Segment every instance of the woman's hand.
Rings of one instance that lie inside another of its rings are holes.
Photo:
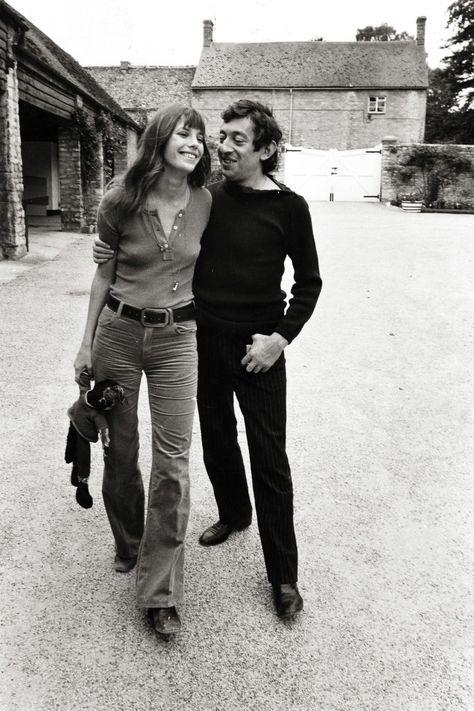
[[[93,261],[97,264],[101,264],[105,263],[113,257],[115,253],[110,247],[107,243],[103,242],[99,237],[96,237],[93,244]]]
[[[81,373],[85,370],[88,374],[91,380],[93,379],[92,360],[92,347],[82,344],[77,354],[74,362],[75,380],[79,384]]]
[[[106,303],[110,288],[115,276],[115,269],[116,259],[115,257],[97,267],[92,283],[85,329],[80,348],[74,361],[75,379],[78,384],[81,373],[85,370],[89,375],[91,379],[95,379],[92,366],[92,346],[99,317],[103,308]]]

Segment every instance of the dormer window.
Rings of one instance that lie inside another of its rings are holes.
[[[370,96],[368,100],[368,114],[384,114],[386,110],[386,96]]]

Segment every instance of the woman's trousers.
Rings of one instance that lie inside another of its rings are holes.
[[[120,558],[128,559],[137,556],[137,604],[142,607],[169,607],[179,604],[183,597],[184,543],[189,514],[189,454],[196,397],[197,377],[196,329],[194,321],[158,327],[147,327],[127,317],[121,317],[105,306],[99,319],[93,347],[93,368],[96,381],[108,378],[118,381],[125,388],[125,401],[107,413],[110,428],[111,444],[105,461],[102,493],[107,513],[115,540],[116,552]],[[144,521],[145,500],[143,483],[138,462],[139,442],[137,407],[142,372],[146,375],[151,419],[152,443],[152,459],[147,506],[146,524]]]

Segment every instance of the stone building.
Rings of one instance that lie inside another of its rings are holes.
[[[218,43],[213,41],[213,25],[211,21],[204,21],[203,49],[192,82],[192,104],[206,115],[209,134],[214,137],[218,132],[222,107],[243,96],[271,105],[290,145],[321,150],[350,150],[376,145],[387,134],[395,135],[402,142],[423,141],[424,135],[428,73],[424,44],[426,17],[418,17],[416,40],[385,42],[326,42],[322,41],[251,43]]]
[[[192,83],[196,66],[133,66],[127,61],[122,61],[119,67],[115,66],[97,66],[87,67],[87,70],[97,81],[138,124],[143,125],[158,108],[176,102],[182,102],[188,105],[192,105]]]
[[[133,152],[139,127],[120,106],[77,62],[23,16],[5,2],[0,0],[0,251],[3,258],[20,258],[27,250],[27,223],[56,219],[59,230],[88,231],[94,229],[97,206],[103,192],[104,180],[124,168]]]
[[[385,42],[320,42],[219,43],[213,40],[213,21],[205,20],[203,24],[203,48],[196,67],[135,67],[124,61],[118,66],[86,68],[132,117],[147,115],[172,101],[183,100],[198,108],[206,116],[210,137],[217,137],[222,109],[237,98],[248,97],[272,105],[288,144],[318,150],[350,150],[378,144],[386,134],[396,135],[400,142],[422,141],[424,137],[428,72],[424,43],[426,18],[418,17],[416,24],[416,40]]]
[[[186,101],[201,111],[206,120],[211,153],[218,141],[221,110],[234,100],[245,97],[261,101],[271,106],[284,133],[284,150],[281,156],[279,177],[309,199],[378,200],[381,194],[381,143],[386,136],[394,136],[402,143],[423,142],[424,136],[428,74],[424,44],[426,17],[418,17],[415,40],[386,42],[323,42],[218,43],[214,41],[212,21],[206,19],[203,24],[203,47],[197,67],[134,67],[123,61],[120,67],[89,67],[89,71],[133,118],[143,119],[158,108],[176,100]]]

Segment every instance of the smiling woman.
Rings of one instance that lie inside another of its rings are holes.
[[[156,114],[142,135],[135,160],[123,176],[113,181],[99,208],[98,227],[100,238],[114,249],[114,257],[98,267],[92,286],[85,333],[75,362],[76,380],[85,369],[96,380],[113,379],[120,383],[125,390],[125,402],[109,414],[110,446],[104,468],[103,495],[116,546],[115,569],[127,573],[137,564],[137,603],[148,610],[149,618],[158,634],[168,635],[179,630],[180,622],[176,607],[183,599],[184,542],[189,512],[189,488],[188,465],[196,395],[197,372],[196,331],[192,281],[202,234],[209,217],[211,196],[203,186],[209,169],[210,160],[204,137],[204,121],[197,111],[176,103]],[[153,451],[146,522],[144,525],[144,489],[138,463],[138,432],[137,409],[142,372],[147,378],[151,416]]]
[[[188,174],[190,166],[193,171],[198,162],[202,157],[204,152],[204,134],[202,129],[198,126],[193,126],[188,123],[188,119],[184,116],[181,116],[176,125],[166,145],[164,155],[164,161],[167,165],[168,172],[173,168],[177,171],[183,170]]]

